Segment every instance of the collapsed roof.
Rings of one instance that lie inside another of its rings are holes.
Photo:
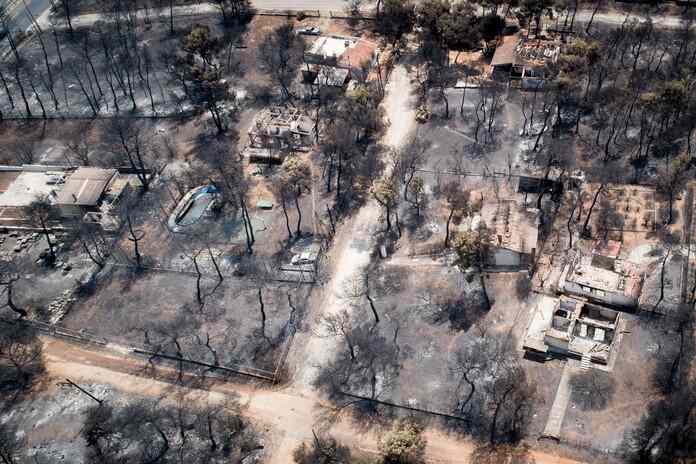
[[[286,108],[278,106],[274,106],[261,111],[256,117],[249,131],[250,134],[257,135],[263,135],[277,137],[284,137],[291,134],[298,135],[308,135],[312,127],[312,121],[299,110],[295,108]]]
[[[518,34],[503,37],[500,43],[496,48],[494,55],[491,62],[491,67],[502,66],[513,66],[542,67],[548,62],[556,62],[560,54],[560,45],[556,41],[545,38],[538,37],[533,39],[522,37]]]

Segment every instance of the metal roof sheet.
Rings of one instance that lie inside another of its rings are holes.
[[[97,204],[104,191],[118,172],[114,169],[105,169],[85,167],[80,167],[66,181],[64,186],[60,191],[56,200],[56,204],[64,205],[93,206]]]
[[[497,46],[491,62],[491,66],[510,65],[515,64],[515,49],[518,42],[518,35],[504,36],[501,44]]]

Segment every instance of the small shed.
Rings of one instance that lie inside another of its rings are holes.
[[[259,199],[256,204],[256,208],[258,209],[267,210],[271,210],[273,207],[273,202],[267,199]]]
[[[517,192],[525,194],[534,193],[534,194],[545,193],[560,194],[563,190],[563,186],[560,182],[550,179],[539,178],[526,176],[518,176]]]

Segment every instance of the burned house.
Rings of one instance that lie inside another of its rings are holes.
[[[592,363],[604,365],[609,364],[618,342],[619,326],[621,322],[621,316],[619,312],[579,299],[563,296],[556,298],[544,295],[535,309],[527,329],[522,347],[532,356],[545,358],[564,357],[580,359],[587,368]]]
[[[563,184],[559,181],[547,178],[539,177],[520,176],[516,178],[517,185],[516,192],[525,195],[525,197],[530,194],[538,195],[541,194],[560,195],[563,191]]]
[[[493,79],[509,79],[512,85],[518,85],[523,89],[535,90],[543,87],[546,76],[546,67],[548,63],[556,63],[560,54],[560,44],[555,40],[544,36],[530,37],[518,34],[503,37],[497,46],[491,62],[490,74]]]
[[[508,271],[527,270],[531,269],[536,258],[539,222],[539,211],[531,208],[526,208],[515,200],[502,200],[497,203],[495,208],[487,208],[482,211],[482,217],[489,228],[491,233],[491,247],[487,263],[487,269],[494,271]]]
[[[279,106],[274,106],[266,109],[257,114],[248,132],[249,140],[249,145],[245,150],[245,156],[253,163],[261,163],[278,164],[282,163],[282,150],[295,149],[311,144],[311,133],[313,126],[311,119],[298,109]]]
[[[257,114],[248,132],[250,146],[259,148],[272,147],[278,149],[291,146],[306,145],[311,142],[310,137],[312,126],[312,120],[296,108],[289,108],[278,106],[274,106],[266,109]]]
[[[340,68],[332,66],[322,65],[309,65],[304,69],[302,71],[302,80],[303,84],[311,86],[316,89],[322,87],[329,87],[342,88],[346,86],[350,79],[350,70],[346,68]]]
[[[558,285],[559,292],[585,298],[590,301],[626,311],[632,311],[637,308],[643,281],[642,275],[635,266],[627,261],[597,254],[587,256],[578,256],[571,260],[563,269]]]

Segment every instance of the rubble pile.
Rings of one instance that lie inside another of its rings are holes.
[[[542,66],[548,62],[552,63],[556,62],[560,53],[560,47],[556,42],[537,39],[536,40],[520,41],[515,48],[515,55],[528,64],[533,64]]]
[[[72,296],[72,290],[65,290],[61,295],[50,303],[47,308],[48,312],[50,316],[50,322],[54,324],[60,321],[67,312],[70,307],[76,300],[76,298]]]

